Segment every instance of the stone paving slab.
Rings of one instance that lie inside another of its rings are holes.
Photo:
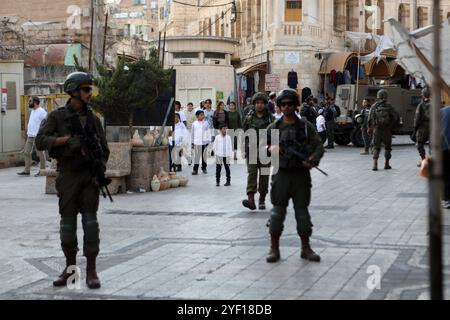
[[[266,224],[271,210],[250,212],[240,205],[245,193],[245,165],[237,164],[232,166],[232,187],[216,188],[213,174],[191,177],[187,187],[155,193],[116,195],[112,204],[102,198],[99,214],[101,230],[101,253],[98,266],[103,288],[89,291],[82,282],[81,290],[56,289],[51,286],[51,281],[65,266],[59,246],[57,200],[55,196],[43,194],[45,178],[15,176],[19,168],[0,169],[0,220],[0,299],[283,299],[428,299],[427,182],[418,176],[416,149],[403,138],[399,139],[393,150],[392,171],[371,172],[371,158],[358,155],[360,150],[352,147],[339,147],[327,152],[320,167],[330,174],[328,178],[313,170],[313,195],[310,210],[315,227],[312,242],[313,247],[323,257],[320,265],[300,260],[300,243],[296,231],[293,209],[289,208],[281,244],[281,262],[267,265],[265,258],[269,243]],[[446,291],[450,291],[450,257],[448,249],[450,229],[444,227]],[[380,272],[380,288],[368,288],[374,268]],[[78,260],[84,280],[85,259],[80,256]],[[444,226],[450,226],[449,210],[444,212]],[[182,174],[189,175],[189,167],[185,166]],[[77,233],[82,240],[81,224]]]

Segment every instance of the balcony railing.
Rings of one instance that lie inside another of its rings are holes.
[[[300,23],[284,23],[283,25],[284,35],[289,36],[301,36],[302,34],[302,24]]]

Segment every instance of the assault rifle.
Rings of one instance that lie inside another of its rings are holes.
[[[310,154],[307,149],[305,145],[301,145],[298,141],[292,140],[288,142],[280,142],[279,146],[283,153],[280,156],[280,162],[285,161],[288,165],[288,168],[292,161],[294,161],[294,165],[298,163],[306,162],[311,163],[309,159]],[[328,174],[317,166],[313,165],[313,169],[314,168],[326,176],[328,176]]]
[[[90,166],[91,172],[96,179],[104,198],[108,197],[111,202],[114,202],[107,186],[113,181],[105,176],[106,167],[101,160],[103,158],[104,154],[99,141],[95,135],[93,128],[95,125],[95,120],[91,110],[88,110],[86,124],[85,128],[83,128],[78,116],[74,111],[69,117],[69,121],[73,135],[78,135],[80,138],[82,155],[86,157]]]

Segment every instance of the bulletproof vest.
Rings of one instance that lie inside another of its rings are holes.
[[[431,105],[430,101],[423,101],[420,103],[421,113],[421,120],[420,118],[421,123],[419,125],[423,123],[428,124],[430,121],[430,109]]]
[[[266,129],[273,121],[273,119],[271,115],[267,111],[264,116],[260,118],[256,116],[256,112],[253,110],[247,115],[246,120],[247,124],[249,128],[253,128],[257,130],[260,129]]]
[[[279,130],[279,144],[283,154],[280,154],[279,163],[279,168],[286,169],[303,168],[302,160],[300,154],[306,158],[309,157],[308,134],[307,125],[304,119],[296,119],[295,125],[284,125],[282,119],[280,119],[275,123],[275,128]]]

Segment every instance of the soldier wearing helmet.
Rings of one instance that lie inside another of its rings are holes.
[[[56,187],[59,199],[60,227],[60,237],[62,250],[66,258],[66,267],[62,273],[52,284],[57,287],[66,285],[70,274],[67,270],[69,266],[76,265],[76,257],[78,249],[77,232],[77,215],[81,212],[84,235],[83,254],[87,259],[87,271],[86,282],[89,289],[100,288],[100,281],[96,272],[96,258],[99,252],[99,226],[97,218],[97,213],[99,201],[99,187],[91,169],[92,165],[91,160],[86,154],[86,148],[79,133],[74,130],[75,126],[82,129],[85,134],[94,137],[101,150],[101,162],[105,168],[109,155],[109,151],[105,135],[100,121],[90,108],[89,103],[92,96],[93,84],[93,79],[90,74],[82,72],[74,72],[68,76],[64,84],[64,91],[71,96],[66,105],[50,113],[45,123],[41,127],[36,138],[36,145],[39,150],[47,150],[52,158],[56,159],[58,175],[56,182]]]
[[[373,171],[378,171],[378,161],[382,144],[384,144],[385,152],[385,164],[384,169],[387,170],[392,169],[390,165],[392,146],[392,129],[397,117],[393,108],[388,102],[387,104],[388,92],[384,89],[380,89],[377,94],[377,100],[371,108],[369,118],[367,131],[369,135],[373,135]]]
[[[422,91],[422,100],[417,107],[414,120],[414,126],[416,134],[416,146],[420,156],[423,161],[426,157],[425,144],[429,140],[430,128],[430,113],[431,107],[430,96],[431,96],[429,88],[424,88]]]
[[[264,93],[258,92],[252,98],[253,109],[251,109],[245,118],[243,131],[248,133],[245,140],[245,151],[247,163],[248,176],[247,181],[247,199],[242,201],[243,206],[251,210],[256,210],[255,197],[256,192],[259,192],[259,204],[258,208],[261,210],[265,210],[265,199],[268,192],[269,175],[263,174],[263,168],[269,168],[271,164],[261,164],[259,156],[259,130],[267,128],[274,120],[274,118],[267,108],[268,98]],[[250,163],[250,152],[257,152],[256,163]],[[257,141],[250,141],[249,137],[253,136],[246,131],[255,130]]]
[[[311,179],[310,170],[318,165],[324,153],[323,143],[314,126],[304,118],[300,119],[296,116],[295,111],[300,104],[299,96],[295,90],[287,89],[281,91],[277,97],[277,103],[281,108],[284,116],[269,126],[268,140],[270,146],[271,129],[279,129],[279,145],[272,145],[268,148],[272,153],[279,154],[279,168],[277,173],[272,176],[271,200],[273,205],[272,213],[270,218],[269,229],[271,240],[271,249],[265,261],[272,263],[280,259],[279,241],[283,230],[289,200],[292,199],[297,223],[297,232],[301,240],[301,258],[316,262],[320,262],[320,256],[313,251],[310,245],[313,224],[308,209],[311,198]]]

